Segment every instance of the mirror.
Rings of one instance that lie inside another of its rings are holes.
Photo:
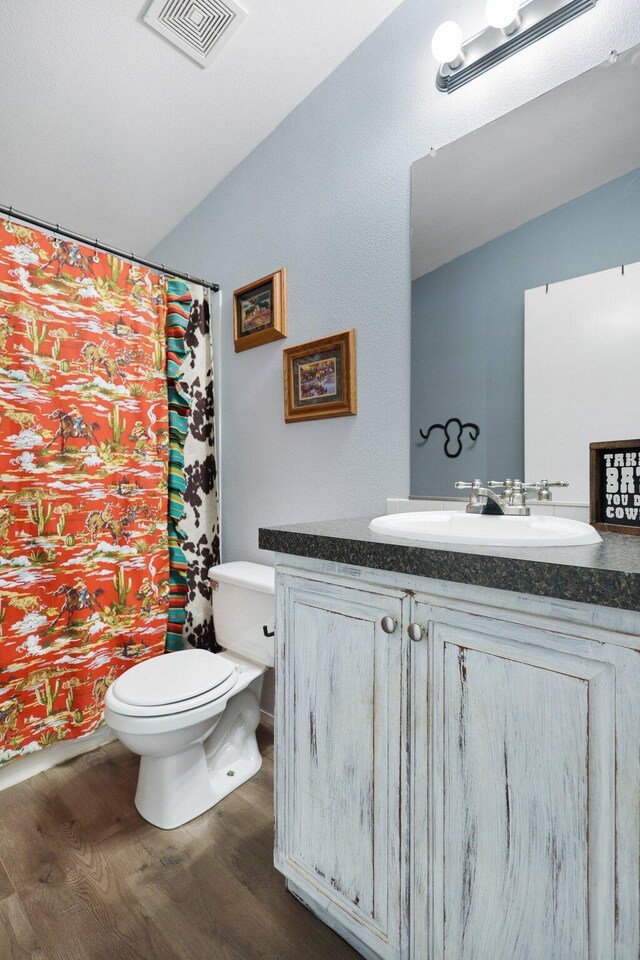
[[[640,378],[635,371],[640,357],[640,48],[634,48],[451,144],[418,160],[412,168],[411,496],[452,498],[455,480],[549,479],[571,481],[569,489],[554,491],[554,500],[587,502],[589,442],[640,436]]]

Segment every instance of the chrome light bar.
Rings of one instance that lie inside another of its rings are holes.
[[[436,82],[439,91],[450,93],[469,82],[513,55],[594,7],[598,0],[528,0],[519,7],[518,21],[512,32],[490,26],[462,44],[461,55],[451,63],[443,63],[438,72]]]

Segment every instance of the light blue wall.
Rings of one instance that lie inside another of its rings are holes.
[[[216,345],[220,364],[223,558],[267,559],[256,549],[259,525],[384,512],[386,496],[405,496],[409,489],[410,245],[410,164],[434,146],[439,147],[605,59],[613,48],[621,50],[640,40],[640,19],[634,16],[637,0],[607,0],[544,41],[449,97],[437,92],[430,42],[435,26],[454,12],[468,36],[482,27],[483,2],[459,4],[458,0],[407,0],[337,69],[153,251],[153,258],[220,281],[222,334]],[[282,341],[234,355],[231,322],[232,290],[283,265],[289,269],[289,346],[355,326],[357,332],[359,413],[356,417],[285,425],[283,418],[282,379]],[[199,131],[186,131],[184,176],[189,176],[188,138]]]
[[[413,495],[455,496],[454,480],[522,478],[524,459],[524,290],[640,260],[640,169],[615,180],[508,233],[414,281],[412,309],[411,488]],[[478,423],[482,432],[475,445],[466,440],[462,454],[454,460],[444,457],[442,431],[434,432],[427,443],[421,442],[418,431],[453,416]]]

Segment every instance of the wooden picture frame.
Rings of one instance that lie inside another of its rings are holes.
[[[234,352],[239,352],[287,337],[287,309],[286,268],[277,271],[234,291],[233,299]]]
[[[347,331],[285,349],[283,353],[284,397],[284,419],[288,422],[355,415],[357,411],[355,329]]]
[[[640,536],[640,439],[626,440],[596,442],[590,444],[590,524],[600,531]],[[617,472],[607,479],[606,471],[611,468]]]

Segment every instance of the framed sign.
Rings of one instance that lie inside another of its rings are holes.
[[[590,522],[596,529],[618,533],[640,535],[640,439],[632,440],[590,443]]]
[[[353,415],[357,413],[356,388],[355,334],[353,329],[345,332],[289,348],[284,351],[284,402],[286,422]]]
[[[286,271],[284,268],[234,291],[233,300],[234,342],[235,352],[239,352],[286,337],[287,328]]]

